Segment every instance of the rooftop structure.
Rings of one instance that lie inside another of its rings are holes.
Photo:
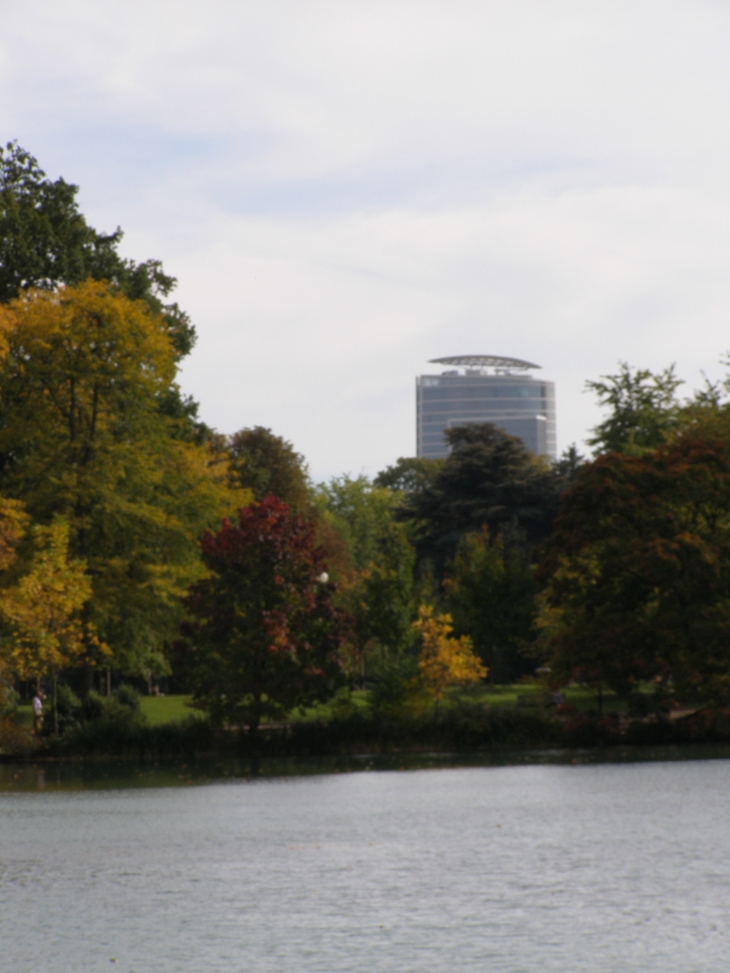
[[[497,372],[505,371],[510,372],[516,370],[540,369],[541,366],[519,359],[510,357],[486,355],[465,355],[463,356],[449,356],[430,360],[430,363],[470,367],[494,367]]]
[[[555,397],[554,383],[534,378],[526,372],[541,366],[520,359],[490,355],[460,355],[433,359],[430,363],[457,366],[439,374],[419,376],[416,381],[417,407],[417,455],[432,458],[446,458],[449,448],[444,435],[446,430],[455,426],[489,422],[510,435],[520,438],[532,452],[550,459],[556,458]]]

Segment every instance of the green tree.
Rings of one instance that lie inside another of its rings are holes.
[[[421,490],[431,484],[444,465],[445,460],[420,457],[400,457],[394,465],[388,467],[377,475],[373,482],[376,487],[384,487],[407,495]]]
[[[231,490],[225,457],[209,448],[175,436],[175,420],[159,412],[158,399],[174,382],[177,356],[165,321],[150,313],[146,304],[111,292],[104,283],[88,281],[76,287],[24,292],[23,296],[0,308],[0,328],[9,349],[0,366],[0,493],[23,502],[32,520],[46,526],[59,514],[69,523],[71,557],[85,560],[94,587],[85,618],[114,650],[114,666],[135,673],[176,629],[180,613],[179,598],[202,570],[197,541],[203,530],[246,500],[246,493]]]
[[[526,652],[531,642],[538,589],[533,569],[519,549],[506,550],[502,536],[492,537],[485,526],[481,531],[466,535],[460,541],[456,556],[448,568],[448,576],[444,581],[447,605],[451,611],[458,631],[470,635],[476,652],[488,666],[491,682],[507,683],[534,669],[534,662],[528,661]]]
[[[257,426],[240,430],[228,438],[226,445],[231,461],[231,467],[237,482],[241,487],[251,490],[256,500],[261,500],[270,492],[298,511],[305,512],[311,507],[311,492],[304,457],[295,451],[291,443],[273,433],[269,428]]]
[[[315,498],[320,515],[334,524],[344,538],[351,563],[357,571],[363,569],[378,559],[383,538],[388,536],[395,521],[394,515],[398,507],[398,496],[387,489],[375,486],[363,475],[355,478],[345,475],[317,487]]]
[[[730,694],[730,450],[726,441],[703,439],[688,433],[638,457],[612,452],[585,467],[576,486],[565,495],[555,533],[546,546],[539,576],[546,585],[539,620],[541,640],[555,675],[565,680],[576,677],[590,683],[598,693],[604,686],[627,697],[639,681],[654,678],[671,679],[678,694],[686,698],[727,699]]]
[[[237,525],[225,520],[219,531],[204,535],[201,548],[209,576],[194,584],[187,599],[188,619],[182,630],[188,642],[188,669],[198,704],[209,711],[215,722],[247,726],[254,734],[262,719],[284,717],[291,708],[331,697],[341,682],[339,651],[346,629],[346,616],[332,604],[333,585],[326,581],[325,552],[316,543],[314,524],[291,512],[288,506],[271,494],[259,503],[241,510]]]
[[[579,453],[575,444],[571,444],[553,464],[553,470],[557,477],[562,490],[566,490],[576,482],[582,468],[586,464],[586,459]]]
[[[602,376],[602,381],[586,381],[586,388],[596,393],[600,405],[611,410],[606,419],[595,427],[588,444],[596,448],[596,453],[620,452],[638,456],[647,449],[653,449],[665,442],[668,434],[677,428],[680,406],[675,393],[682,380],[676,377],[673,365],[657,374],[645,369],[634,370],[625,362],[619,362],[619,374]]]
[[[402,518],[411,523],[416,536],[416,547],[420,561],[432,565],[437,576],[443,576],[446,563],[454,557],[460,538],[486,525],[494,536],[501,533],[509,545],[528,546],[547,537],[558,508],[564,481],[547,463],[531,454],[520,440],[505,433],[489,423],[451,428],[446,434],[451,450],[442,468],[430,482],[407,497],[400,512]]]
[[[350,645],[349,665],[364,678],[367,654],[375,656],[382,665],[391,654],[401,654],[412,642],[412,624],[417,608],[417,594],[413,574],[415,554],[404,526],[394,516],[399,500],[390,490],[375,486],[364,477],[352,478],[344,476],[319,487],[316,498],[321,518],[343,538],[347,556],[339,575],[341,602],[354,619]]]

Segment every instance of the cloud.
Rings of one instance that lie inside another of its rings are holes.
[[[582,382],[614,368],[618,358],[657,369],[676,359],[679,372],[696,382],[703,367],[713,374],[726,342],[730,240],[726,175],[730,145],[729,8],[712,2],[526,2],[368,3],[28,3],[6,14],[0,46],[0,116],[3,131],[34,152],[49,174],[81,183],[81,204],[93,224],[105,229],[123,225],[126,251],[138,259],[158,255],[179,279],[179,301],[193,313],[201,338],[183,373],[183,384],[200,400],[203,417],[225,431],[260,422],[287,436],[309,457],[315,475],[376,470],[414,449],[414,377],[435,354],[491,352],[537,360],[557,383],[559,442],[581,441],[598,418]]]

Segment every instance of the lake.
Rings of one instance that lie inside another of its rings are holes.
[[[0,969],[59,973],[113,970],[129,973],[341,973],[455,973],[459,971],[640,973],[676,971],[726,973],[730,954],[730,760],[718,759],[670,762],[488,766],[231,779],[192,786],[163,786],[199,779],[184,768],[152,776],[127,768],[125,777],[62,779],[59,771],[2,767],[6,789],[0,796]]]

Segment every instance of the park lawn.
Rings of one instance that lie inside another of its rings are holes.
[[[549,701],[549,691],[545,684],[535,681],[525,682],[493,686],[484,682],[471,686],[454,686],[447,689],[446,700],[450,699],[454,702],[470,703],[495,707],[510,706],[527,706],[531,708],[545,708]]]
[[[534,682],[521,682],[509,685],[490,686],[483,683],[470,687],[453,687],[447,691],[447,699],[466,701],[492,706],[514,706],[525,707],[537,710],[550,710],[554,709],[549,690],[544,683]],[[598,709],[598,698],[589,688],[572,684],[560,690],[566,702],[582,713],[595,713]],[[603,708],[606,713],[627,710],[627,700],[619,700],[611,690],[603,690]],[[648,685],[641,687],[640,691],[650,693],[652,688]]]
[[[205,718],[205,714],[186,705],[187,701],[192,697],[188,695],[167,695],[158,697],[152,696],[141,696],[140,701],[140,709],[149,725],[157,725],[181,722],[191,716]],[[19,722],[25,726],[31,726],[33,717],[30,703],[18,705],[16,712]],[[46,715],[48,715],[48,706],[44,707]]]
[[[192,717],[205,718],[205,714],[198,710],[187,705],[191,697],[187,695],[166,695],[162,696],[142,696],[140,700],[140,709],[149,725],[156,725],[178,723]]]

